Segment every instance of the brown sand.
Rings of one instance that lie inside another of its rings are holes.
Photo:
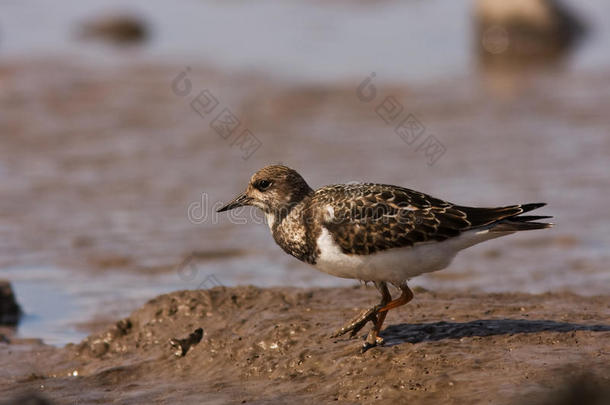
[[[0,397],[9,398],[27,392],[39,392],[57,403],[115,403],[130,404],[155,403],[289,403],[342,401],[349,403],[374,403],[378,401],[407,401],[411,403],[519,403],[545,398],[549,393],[563,388],[567,379],[585,375],[602,385],[610,383],[610,297],[582,297],[568,293],[539,295],[501,294],[436,293],[417,289],[414,301],[406,307],[390,312],[384,333],[387,344],[361,354],[359,339],[329,339],[329,334],[361,309],[378,300],[373,288],[309,289],[260,289],[252,287],[216,288],[211,290],[181,291],[155,298],[129,316],[78,344],[59,349],[43,346],[33,348],[20,344],[0,344]],[[204,329],[204,338],[181,358],[169,344],[169,338],[184,338],[200,327]]]

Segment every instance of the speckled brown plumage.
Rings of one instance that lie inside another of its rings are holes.
[[[344,253],[364,255],[392,248],[408,247],[420,242],[435,241],[442,241],[474,228],[484,227],[545,205],[541,203],[492,208],[478,208],[455,205],[419,192],[397,186],[365,183],[361,184],[328,186],[317,190],[307,204],[314,207],[313,211],[322,211],[332,207],[333,215],[322,216],[321,225],[327,228]]]

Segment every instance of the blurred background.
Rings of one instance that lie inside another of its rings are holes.
[[[539,0],[317,1],[120,1],[84,0],[76,1],[0,0],[0,278],[8,280],[23,311],[16,334],[58,345],[78,341],[89,332],[159,294],[176,290],[238,285],[347,286],[357,283],[325,275],[284,254],[274,243],[260,215],[247,209],[231,217],[215,215],[214,209],[243,189],[252,173],[266,164],[283,163],[298,170],[312,187],[354,181],[382,182],[413,188],[461,204],[491,206],[543,201],[549,203],[539,214],[555,215],[556,228],[490,241],[460,254],[448,270],[415,278],[411,285],[438,290],[547,292],[566,291],[584,295],[609,294],[610,227],[607,206],[610,190],[610,5],[605,0],[562,1]]]

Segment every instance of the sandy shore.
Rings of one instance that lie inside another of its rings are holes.
[[[60,349],[31,342],[0,343],[0,398],[11,398],[30,392],[38,393],[58,404],[113,403],[131,404],[152,403],[285,403],[320,402],[371,403],[401,399],[413,404],[433,403],[528,403],[552,398],[566,388],[566,380],[585,377],[589,384],[607,387],[610,382],[610,297],[583,297],[571,294],[498,294],[438,293],[417,289],[414,302],[389,314],[383,334],[387,344],[361,354],[359,339],[329,339],[329,334],[361,309],[377,301],[374,288],[300,289],[261,289],[252,287],[218,288],[210,290],[181,291],[157,297],[115,324],[106,326],[80,343]],[[169,343],[170,338],[184,338],[198,328],[203,328],[203,338],[180,358]]]

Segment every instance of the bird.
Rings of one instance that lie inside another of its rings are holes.
[[[370,321],[371,327],[362,344],[362,351],[383,344],[383,338],[379,335],[388,311],[406,304],[413,299],[413,293],[407,284],[412,277],[446,268],[459,251],[488,240],[522,231],[550,228],[554,224],[540,221],[552,216],[522,215],[547,204],[543,203],[519,204],[489,208],[473,207],[454,204],[415,190],[387,184],[357,183],[330,185],[313,190],[296,170],[283,165],[269,165],[259,170],[251,176],[245,191],[217,210],[223,212],[245,206],[252,206],[262,210],[274,240],[285,252],[325,273],[341,278],[356,279],[367,283],[372,282],[381,294],[380,303],[365,310],[331,335],[333,339],[348,333],[353,337]],[[388,285],[396,286],[401,295],[393,299]]]

